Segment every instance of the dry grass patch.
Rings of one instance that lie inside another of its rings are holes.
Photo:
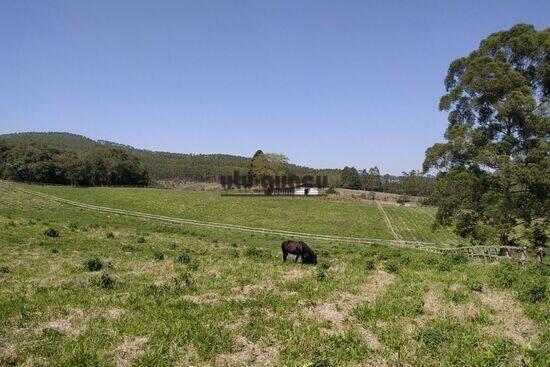
[[[234,349],[238,350],[237,352],[229,354],[224,354],[218,355],[215,362],[214,366],[251,366],[249,365],[258,366],[269,366],[273,364],[278,355],[278,352],[276,348],[272,346],[262,346],[249,340],[242,336],[237,336],[234,341]]]
[[[144,350],[143,350],[148,342],[148,337],[139,337],[131,340],[125,338],[124,342],[113,351],[113,359],[115,363],[118,367],[127,367],[132,366],[132,362],[136,359],[140,357],[144,354]]]
[[[349,318],[352,311],[357,305],[363,302],[373,303],[378,296],[391,284],[396,280],[394,275],[378,269],[369,279],[367,283],[363,284],[360,288],[358,293],[354,294],[346,292],[341,292],[338,294],[339,298],[338,302],[327,302],[311,307],[305,309],[303,313],[307,317],[313,319],[326,321],[331,324],[331,329],[326,332],[340,334],[346,332],[346,322]]]
[[[478,296],[482,303],[495,312],[489,315],[492,324],[484,329],[489,335],[508,338],[517,344],[526,344],[532,342],[538,337],[539,331],[531,319],[525,315],[522,305],[517,301],[513,297],[510,293],[502,291],[489,291],[480,292]]]

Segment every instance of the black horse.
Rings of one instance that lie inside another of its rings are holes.
[[[296,255],[295,263],[301,256],[302,263],[307,264],[317,264],[317,257],[313,250],[306,244],[304,242],[287,240],[282,243],[283,261],[286,261],[288,254]]]

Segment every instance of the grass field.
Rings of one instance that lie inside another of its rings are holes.
[[[0,187],[0,366],[441,366],[515,366],[520,365],[547,366],[550,359],[550,337],[547,268],[521,267],[509,263],[489,264],[457,256],[450,257],[387,247],[309,241],[321,260],[316,267],[281,261],[279,237],[148,222],[139,219],[91,212]],[[238,220],[218,213],[239,207],[212,197],[152,190],[131,200],[133,190],[73,190],[61,188],[42,188],[42,190],[85,201],[111,200],[118,205],[131,204],[134,209],[163,211],[173,215],[210,213],[212,219]],[[289,200],[296,216],[307,204],[343,209],[346,216],[364,208],[323,202]],[[258,211],[251,202],[237,213],[247,213],[253,224],[276,227],[285,221],[278,217],[276,225],[254,218]],[[267,200],[257,204],[279,214],[280,208]],[[116,202],[108,194],[122,193]],[[289,228],[303,229],[289,222]]]
[[[358,202],[341,202],[322,199],[311,199],[280,197],[276,198],[222,197],[217,193],[151,189],[105,188],[76,188],[56,186],[20,185],[24,188],[84,203],[121,209],[132,210],[181,218],[251,226],[255,227],[330,235],[383,239],[394,239],[379,208],[372,203]],[[431,230],[434,212],[432,208],[411,208],[389,205],[384,205],[384,209],[403,240],[434,242],[444,244],[464,242],[447,229]]]

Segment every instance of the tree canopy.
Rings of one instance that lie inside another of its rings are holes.
[[[480,43],[479,47],[467,56],[454,60],[450,65],[445,81],[446,93],[441,97],[439,109],[448,112],[448,125],[445,135],[446,143],[436,143],[426,151],[424,170],[436,169],[440,171],[437,177],[433,198],[439,207],[436,219],[439,224],[453,226],[460,235],[479,243],[495,241],[503,245],[533,242],[533,234],[546,231],[550,207],[548,197],[550,185],[550,169],[549,146],[550,121],[547,111],[550,93],[550,28],[538,32],[532,25],[518,24],[510,29],[492,34]]]

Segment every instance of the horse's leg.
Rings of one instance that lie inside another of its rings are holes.
[[[283,252],[283,261],[286,262],[288,254],[288,252],[284,251]]]
[[[298,258],[302,255],[297,254],[299,255],[296,255],[295,262],[296,264],[298,260]]]

